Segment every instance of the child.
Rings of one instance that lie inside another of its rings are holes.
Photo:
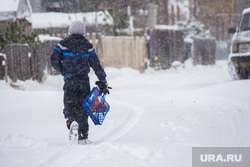
[[[88,132],[89,128],[88,121],[88,116],[86,112],[82,106],[83,101],[90,91],[90,86],[88,74],[91,66],[99,80],[100,87],[104,87],[103,91],[107,91],[108,85],[106,79],[106,73],[102,67],[93,47],[84,36],[85,36],[85,25],[80,21],[73,21],[69,28],[69,36],[58,43],[54,49],[53,53],[51,56],[51,63],[54,69],[59,72],[64,76],[64,84],[63,88],[64,92],[64,108],[63,112],[65,117],[67,126],[70,131],[69,138],[72,142],[77,143],[87,144],[91,143],[88,139]]]

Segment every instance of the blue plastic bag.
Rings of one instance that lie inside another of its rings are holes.
[[[96,126],[97,125],[102,125],[103,122],[110,108],[109,104],[105,101],[106,94],[102,93],[97,87],[94,87],[89,94],[84,100],[82,103],[82,105]]]

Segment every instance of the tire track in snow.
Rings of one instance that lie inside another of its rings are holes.
[[[109,141],[114,141],[118,139],[130,131],[139,122],[145,111],[145,110],[142,106],[137,106],[130,104],[113,99],[109,101],[111,101],[115,104],[111,109],[111,110],[106,119],[102,127],[95,127],[102,129],[100,130],[95,131],[94,137],[98,138],[96,142]]]

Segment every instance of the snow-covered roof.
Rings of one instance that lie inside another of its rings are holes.
[[[250,8],[247,8],[243,10],[242,14],[250,13]]]
[[[19,0],[1,0],[0,11],[0,12],[4,12],[17,11],[17,7],[18,7]]]
[[[176,25],[156,25],[155,29],[167,30],[165,29],[170,30],[177,30],[181,28]]]
[[[34,29],[38,28],[63,27],[68,27],[71,23],[72,22],[76,20],[80,20],[84,22],[85,22],[86,25],[93,25],[97,24],[102,25],[106,24],[113,25],[114,22],[112,17],[111,16],[108,11],[97,11],[99,12],[79,13],[59,13],[55,12],[43,13],[33,13],[32,18],[32,25]]]
[[[31,6],[29,2],[29,0],[1,0],[0,11],[0,20],[11,20],[17,18],[22,18],[26,17],[27,20],[31,21],[32,10]]]

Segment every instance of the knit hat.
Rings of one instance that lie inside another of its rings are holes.
[[[75,21],[73,22],[72,22],[69,28],[69,32],[68,30],[69,35],[75,34],[79,34],[84,36],[86,32],[86,29],[84,23],[80,21]]]

